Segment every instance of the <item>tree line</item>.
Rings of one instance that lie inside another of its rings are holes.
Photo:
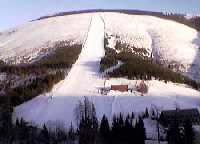
[[[13,107],[9,97],[4,97],[0,103],[0,143],[7,144],[62,144],[66,143],[73,144],[103,144],[130,144],[134,143],[139,144],[145,144],[146,136],[146,131],[144,125],[143,118],[155,118],[155,113],[154,109],[150,115],[147,108],[146,108],[145,112],[137,118],[133,112],[129,114],[124,115],[121,113],[113,116],[112,120],[108,120],[105,114],[99,122],[97,119],[96,112],[94,104],[85,97],[84,100],[79,102],[74,110],[77,122],[77,128],[75,129],[71,123],[69,129],[65,129],[64,124],[58,122],[54,123],[47,123],[40,127],[27,122],[22,119],[16,119],[13,123],[12,117]],[[167,136],[166,140],[170,144],[193,144],[195,137],[193,128],[190,120],[186,120],[183,126],[179,124],[179,123],[175,116],[173,121],[169,124],[167,131]]]
[[[5,72],[7,75],[7,82],[4,83],[4,94],[1,94],[0,100],[3,96],[5,97],[9,96],[11,100],[12,105],[15,106],[27,101],[42,93],[48,92],[52,89],[53,85],[64,79],[66,74],[66,71],[71,68],[73,63],[78,59],[79,53],[80,55],[82,45],[76,44],[72,45],[62,45],[60,46],[58,45],[54,52],[53,52],[39,60],[33,63],[29,64],[10,65],[4,64],[5,65],[0,65],[0,72]],[[15,81],[15,80],[16,79],[12,80],[13,77],[18,77],[25,83],[23,84],[15,84],[19,79]]]
[[[177,83],[183,83],[188,85],[195,89],[200,89],[200,83],[194,80],[192,80],[185,76],[179,73],[175,72],[170,69],[170,67],[165,66],[159,62],[154,60],[150,57],[145,56],[147,52],[142,49],[139,50],[135,52],[132,51],[130,46],[125,44],[119,43],[117,43],[117,47],[120,51],[118,54],[114,49],[108,48],[106,44],[105,47],[105,57],[102,58],[100,64],[100,70],[101,72],[112,66],[116,65],[118,60],[122,61],[123,63],[119,68],[115,69],[111,72],[108,73],[109,76],[114,77],[122,77],[127,76],[129,80],[130,79],[135,79],[150,80],[154,78],[158,80],[164,80],[165,82],[170,81]]]
[[[188,26],[197,30],[198,31],[200,31],[200,17],[198,16],[196,16],[190,19],[187,19],[185,16],[187,15],[176,13],[170,13],[164,14],[166,13],[152,12],[144,12],[136,13],[129,11],[125,11],[121,13],[124,13],[132,15],[134,14],[141,15],[145,15],[154,16],[160,18],[174,21]]]
[[[62,144],[66,143],[73,144],[75,143],[76,133],[72,125],[69,129],[65,129],[61,124],[61,126],[56,123],[55,124],[55,128],[52,130],[45,124],[40,128],[33,124],[27,122],[22,119],[17,119],[13,123],[12,116],[13,108],[10,101],[9,97],[7,97],[1,100],[4,100],[0,102],[0,143],[5,144]]]
[[[120,144],[124,143],[126,144],[135,142],[138,144],[144,144],[145,138],[145,131],[144,124],[142,118],[140,118],[135,122],[133,122],[134,114],[130,116],[128,115],[124,121],[122,114],[113,116],[112,124],[111,127],[106,116],[104,115],[100,123],[98,121],[96,115],[96,111],[94,106],[92,102],[90,102],[86,97],[83,102],[79,103],[78,110],[77,112],[81,115],[76,131],[72,125],[67,129],[64,128],[64,125],[57,124],[56,127],[52,128],[45,124],[40,128],[21,119],[17,119],[13,123],[12,118],[13,107],[9,97],[5,97],[0,104],[0,143],[9,144],[60,144],[68,143],[73,144],[77,143],[82,144],[108,143],[115,143]]]
[[[170,20],[172,20],[186,25],[190,27],[194,28],[199,31],[200,31],[200,17],[198,17],[198,16],[191,19],[187,19],[184,14],[172,13],[164,14],[166,13],[158,12],[146,11],[134,10],[116,9],[110,10],[106,9],[102,10],[98,10],[98,9],[96,10],[89,10],[77,11],[67,12],[63,12],[50,16],[44,16],[37,19],[38,20],[54,17],[58,16],[62,16],[76,14],[86,13],[101,12],[114,12],[127,14],[132,15],[145,15],[154,16],[165,19]]]

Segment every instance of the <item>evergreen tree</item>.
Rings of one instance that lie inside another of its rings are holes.
[[[177,114],[179,113],[176,113],[176,114],[172,123],[170,123],[168,133],[167,131],[167,135],[168,143],[171,144],[182,144],[182,136],[179,123],[177,119],[178,115]]]
[[[187,119],[184,124],[184,144],[193,144],[194,142],[194,132],[192,126],[192,122],[188,119]]]
[[[127,144],[130,144],[134,142],[134,136],[135,138],[134,134],[135,135],[133,126],[132,125],[129,115],[126,117],[124,128],[124,137],[125,135],[124,139],[126,143],[127,141]]]
[[[29,126],[29,137],[27,143],[30,144],[38,144],[37,139],[38,133],[37,135],[38,128],[34,126]]]
[[[81,110],[82,113],[83,111],[81,122],[80,120],[79,129],[79,144],[94,144],[95,142],[98,129],[98,121],[96,115],[96,111],[94,106],[92,102],[89,101],[87,97],[85,97],[83,106],[84,110],[84,111]]]
[[[74,144],[75,142],[75,137],[76,135],[74,129],[72,125],[72,122],[68,133],[68,140],[70,144]]]
[[[149,116],[148,108],[146,108],[145,111],[145,118],[148,118]]]
[[[112,142],[115,143],[113,142],[117,141],[118,137],[119,139],[118,134],[119,127],[118,124],[118,119],[115,114],[113,117],[112,124],[112,129],[111,127],[112,132],[111,130],[112,136]]]
[[[104,115],[103,115],[100,126],[100,129],[99,129],[102,140],[106,143],[109,143],[110,135],[110,129],[108,120],[106,116]]]
[[[146,134],[143,120],[140,116],[139,119],[135,126],[136,135],[137,141],[138,144],[145,144]]]
[[[44,144],[49,144],[50,142],[50,137],[49,132],[45,124],[44,123],[43,128],[40,132],[38,139],[38,141]]]
[[[96,131],[97,131],[94,126],[91,119],[87,117],[85,118],[83,118],[80,123],[79,128],[79,144],[94,144],[96,139]]]
[[[16,134],[17,132],[16,136],[17,140],[21,141],[19,142],[27,143],[29,136],[29,129],[27,121],[26,123],[22,118],[17,126],[17,122],[16,125]]]
[[[8,144],[12,143],[13,136],[13,132],[12,117],[13,107],[11,105],[10,98],[9,96],[7,97],[3,97],[1,98],[2,102],[1,100],[0,111],[0,141],[1,141],[6,144]]]

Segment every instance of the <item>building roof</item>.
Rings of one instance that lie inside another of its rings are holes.
[[[198,110],[194,108],[195,109],[184,109],[170,110],[162,111],[163,114],[167,116],[174,116],[178,114],[180,116],[186,116],[195,115],[199,116],[200,115]]]
[[[162,111],[160,117],[160,122],[164,125],[166,126],[173,122],[175,120],[176,120],[181,124],[179,125],[183,125],[184,122],[189,119],[194,124],[200,124],[200,114],[198,110],[198,109],[193,108],[195,109],[182,109],[170,110]]]
[[[123,92],[126,91],[128,91],[128,85],[111,85],[111,90],[115,90]]]

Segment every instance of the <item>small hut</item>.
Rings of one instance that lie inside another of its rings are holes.
[[[147,85],[144,81],[143,79],[137,86],[136,84],[136,90],[141,93],[144,94],[148,92],[148,86]]]
[[[111,85],[111,90],[123,92],[127,92],[128,90],[128,85]]]

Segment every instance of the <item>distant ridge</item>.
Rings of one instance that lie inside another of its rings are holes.
[[[151,15],[156,16],[165,15],[161,12],[157,12],[149,11],[139,10],[123,9],[92,9],[88,10],[81,10],[75,11],[61,12],[51,15],[49,15],[43,16],[35,20],[40,20],[44,19],[58,16],[62,16],[76,14],[87,13],[102,12],[115,12],[129,14],[145,15]],[[35,21],[34,19],[33,21]]]

